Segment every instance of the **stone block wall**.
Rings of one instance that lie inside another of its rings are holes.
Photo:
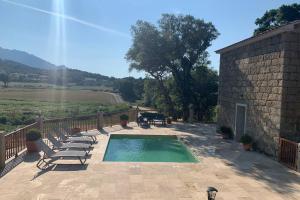
[[[283,56],[284,60],[283,83],[283,89],[282,87],[283,93],[282,99],[281,134],[282,136],[289,139],[300,142],[300,27],[299,32],[295,31],[296,32],[291,32],[283,34],[282,44],[284,48],[284,52]]]
[[[278,138],[280,134],[281,113],[284,75],[284,55],[283,34],[280,34],[252,43],[248,45],[230,50],[221,54],[220,63],[219,109],[218,122],[218,126],[226,125],[235,129],[235,111],[237,103],[247,104],[246,129],[246,133],[253,137],[259,149],[268,154],[276,156],[278,148]]]

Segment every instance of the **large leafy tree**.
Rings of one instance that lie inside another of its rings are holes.
[[[131,47],[128,51],[126,55],[126,59],[130,62],[130,70],[134,69],[138,71],[143,71],[147,73],[147,75],[157,80],[160,92],[162,93],[166,102],[168,109],[167,109],[170,115],[173,115],[174,110],[172,101],[168,91],[165,85],[164,80],[168,77],[169,73],[167,68],[168,60],[165,56],[165,46],[164,41],[158,28],[151,24],[151,23],[139,20],[131,29],[133,37],[133,43]]]
[[[4,72],[0,72],[0,81],[3,82],[4,86],[4,87],[8,87],[9,77],[9,75],[8,74]]]
[[[213,25],[212,23],[207,23],[190,15],[183,15],[163,14],[158,23],[158,27],[148,22],[143,21],[139,21],[132,27],[133,43],[126,56],[127,59],[130,63],[130,69],[135,69],[139,71],[144,71],[149,75],[159,81],[161,90],[163,93],[168,106],[170,106],[170,113],[175,108],[171,108],[173,103],[170,97],[169,92],[164,84],[164,80],[171,75],[174,79],[175,85],[178,92],[183,114],[183,118],[185,121],[188,117],[188,106],[192,103],[191,94],[192,94],[191,85],[192,78],[191,73],[197,66],[201,66],[207,62],[207,49],[211,44],[212,40],[216,39],[219,33]]]
[[[300,4],[294,3],[295,4],[287,5],[283,5],[281,6],[277,9],[272,9],[268,11],[266,11],[264,15],[261,17],[256,19],[255,24],[259,26],[257,27],[259,28],[255,29],[254,34],[256,35],[263,32],[277,27],[288,23],[296,20],[300,20]]]

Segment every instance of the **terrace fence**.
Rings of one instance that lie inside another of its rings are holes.
[[[294,170],[297,170],[300,166],[298,166],[298,163],[300,163],[298,159],[299,159],[299,144],[296,142],[291,141],[283,138],[280,138],[279,143],[279,160],[281,163]]]
[[[120,116],[124,114],[129,115],[129,122],[136,121],[137,117],[138,109],[130,109],[130,110],[119,112],[107,113],[99,112],[94,115],[74,117],[54,119],[45,119],[41,116],[38,117],[35,123],[14,131],[5,135],[0,133],[0,169],[4,167],[6,160],[11,159],[9,158],[17,157],[19,153],[26,149],[26,135],[31,129],[35,128],[40,130],[44,139],[46,138],[46,134],[54,128],[59,128],[61,131],[64,127],[73,128],[79,128],[84,131],[88,130],[95,129],[101,130],[103,127],[117,125],[120,121]]]

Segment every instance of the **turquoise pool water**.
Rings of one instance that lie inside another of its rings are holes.
[[[184,144],[179,141],[176,136],[163,136],[131,135],[111,135],[107,149],[104,157],[104,161],[139,162],[197,162],[196,158],[192,155],[190,151],[186,148]]]

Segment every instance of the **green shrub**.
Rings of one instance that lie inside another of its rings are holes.
[[[11,124],[16,126],[19,125],[23,125],[23,123],[22,119],[18,118],[15,118],[10,120]]]
[[[233,137],[233,131],[231,127],[225,126],[221,126],[220,129],[221,133],[228,136],[228,138],[232,139]]]
[[[120,120],[124,121],[122,120],[127,121],[129,120],[129,116],[124,114],[120,116]]]
[[[35,118],[33,118],[29,117],[29,118],[23,120],[23,122],[25,125],[29,125],[35,123],[36,122]]]
[[[251,144],[252,142],[252,137],[247,134],[243,135],[240,139],[240,142],[244,144]]]
[[[26,141],[36,141],[40,139],[41,138],[41,134],[39,130],[35,129],[31,129],[26,135]]]
[[[0,124],[6,124],[7,122],[7,118],[4,116],[0,116]]]

